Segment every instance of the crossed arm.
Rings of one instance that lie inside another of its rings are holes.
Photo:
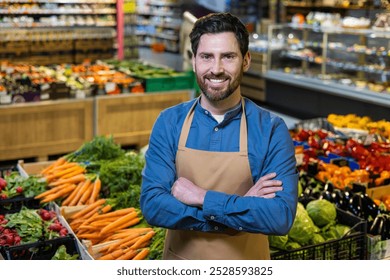
[[[187,205],[192,206],[202,207],[207,190],[204,189],[196,185],[186,178],[180,177],[175,182],[172,188],[171,192],[174,197],[183,203]],[[267,198],[272,198],[276,196],[276,192],[283,190],[282,181],[278,180],[272,180],[276,177],[276,173],[270,173],[260,178],[248,191],[244,196],[260,197]]]

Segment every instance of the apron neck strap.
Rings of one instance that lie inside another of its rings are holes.
[[[186,143],[189,133],[194,114],[194,111],[199,99],[197,99],[192,106],[187,115],[184,121],[182,129],[179,140],[179,148],[184,147],[185,147]],[[242,154],[243,153],[247,154],[247,126],[245,110],[245,102],[243,98],[241,100],[242,112],[240,126],[240,146],[239,150]]]

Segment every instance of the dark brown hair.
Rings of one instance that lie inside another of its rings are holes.
[[[194,56],[196,56],[197,51],[200,39],[202,35],[211,33],[213,34],[227,32],[233,32],[237,40],[243,57],[244,57],[248,50],[249,40],[249,33],[245,26],[239,18],[229,13],[212,13],[198,19],[195,23],[193,28],[190,34],[191,45]]]

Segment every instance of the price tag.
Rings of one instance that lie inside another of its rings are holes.
[[[76,99],[84,99],[86,96],[85,91],[81,90],[77,90],[76,93]]]
[[[50,88],[50,85],[46,83],[45,84],[41,84],[41,89],[42,91],[47,90]]]
[[[0,103],[3,104],[10,104],[12,102],[11,95],[1,95],[0,98]]]
[[[42,94],[41,92],[40,99],[43,100],[48,100],[50,96],[49,93],[44,93]]]
[[[116,90],[116,83],[111,82],[107,82],[105,85],[105,90],[107,94]]]

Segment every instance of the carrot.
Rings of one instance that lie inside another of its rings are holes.
[[[138,236],[143,234],[153,229],[151,228],[128,228],[121,230],[117,231],[111,235],[106,239],[103,241],[105,242],[118,239],[122,240],[123,239],[127,238],[131,235],[133,235],[133,234]]]
[[[133,260],[144,260],[147,256],[149,254],[150,250],[149,248],[144,248],[140,251],[138,251],[140,252],[131,259]]]
[[[145,234],[133,244],[130,248],[137,249],[141,248],[140,245],[147,241],[151,240],[151,238],[155,235],[155,231],[151,230],[153,231],[150,231]]]
[[[77,205],[77,204],[84,192],[89,186],[91,182],[89,179],[86,179],[83,184],[78,190],[77,194],[74,197],[69,203],[68,206],[73,206]]]
[[[139,238],[144,234],[146,233],[142,232],[137,232],[132,234],[124,238],[120,239],[119,240],[119,241],[109,246],[108,252],[114,251],[115,250],[120,247],[123,247],[134,244],[138,238]],[[129,243],[130,241],[130,245]],[[132,242],[134,243],[131,243]]]
[[[94,203],[89,205],[83,209],[76,213],[70,216],[69,219],[72,220],[79,218],[85,215],[96,208],[97,208],[106,202],[106,199],[100,199]]]
[[[51,194],[55,193],[64,188],[70,185],[71,184],[62,184],[64,185],[60,185],[56,187],[49,189],[39,194],[34,197],[35,199],[39,199]]]
[[[81,168],[81,166],[80,166],[76,164],[77,165],[72,165],[68,168],[64,168],[66,169],[60,171],[53,174],[56,177],[61,177],[67,174],[72,173],[72,172]]]
[[[91,233],[77,234],[77,237],[81,239],[91,239],[100,240],[101,238],[101,236],[99,232],[93,232]]]
[[[131,221],[136,217],[138,216],[138,213],[134,211],[119,218],[110,224],[106,226],[101,230],[101,234],[104,235],[110,232],[127,227],[126,224],[130,221]]]
[[[78,202],[77,201],[77,205],[86,205],[88,201],[88,200],[90,197],[93,190],[93,186],[91,182],[88,187],[88,189],[87,187],[81,196]]]
[[[96,259],[99,260],[114,260],[118,257],[119,257],[123,254],[123,250],[117,250],[117,251],[103,255]]]
[[[69,196],[67,196],[65,200],[61,202],[61,206],[69,206],[70,201],[72,201],[72,200],[77,194],[79,190],[83,185],[84,181],[80,181],[82,182],[79,182],[77,186],[72,192]]]
[[[125,215],[130,213],[135,212],[135,208],[133,207],[129,207],[127,208],[119,209],[112,212],[102,214],[98,216],[97,215],[97,219],[104,219],[110,217],[121,217]]]
[[[49,184],[50,187],[52,187],[66,183],[79,183],[81,181],[85,180],[86,178],[84,174],[79,174],[70,178],[60,180],[50,183]]]
[[[86,171],[84,167],[80,166],[75,166],[75,167],[72,171],[61,176],[60,175],[60,179],[67,179],[75,176],[79,174],[85,173],[85,171]]]
[[[88,221],[91,217],[91,221],[94,221],[95,217],[97,219],[99,216],[108,212],[111,211],[112,207],[112,206],[108,204],[98,209],[97,210],[94,214],[93,212],[95,211],[92,211],[84,216],[84,219],[85,217]],[[93,219],[92,216],[96,214],[96,215]]]
[[[46,203],[54,200],[64,196],[71,192],[72,191],[76,188],[76,185],[72,184],[65,187],[57,192],[44,197],[41,201],[41,203]]]
[[[63,157],[61,157],[59,158],[51,164],[45,168],[40,171],[40,174],[43,175],[47,174],[49,172],[56,167],[61,165],[67,162],[65,158]]]
[[[98,197],[101,189],[101,181],[99,177],[97,177],[94,182],[93,189],[92,193],[89,199],[89,201],[88,203],[90,204],[97,200]]]
[[[138,251],[136,250],[129,250],[120,256],[115,259],[117,260],[130,260],[134,258],[138,253]]]

